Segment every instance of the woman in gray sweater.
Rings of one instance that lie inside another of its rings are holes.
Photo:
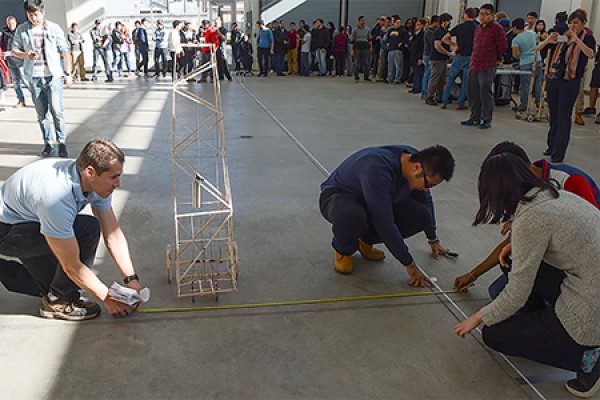
[[[504,153],[489,158],[482,165],[478,183],[480,206],[474,224],[495,223],[512,219],[512,268],[508,284],[494,301],[454,328],[458,336],[463,337],[483,322],[483,340],[490,347],[504,354],[522,357],[552,366],[577,372],[577,378],[566,382],[566,389],[577,396],[590,397],[600,388],[600,363],[595,363],[600,354],[597,348],[600,344],[600,231],[600,211],[578,196],[555,188],[552,183],[536,177],[525,162],[511,154]],[[548,274],[548,265],[555,267],[561,274]]]

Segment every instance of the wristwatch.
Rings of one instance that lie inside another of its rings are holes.
[[[139,276],[135,273],[132,275],[126,276],[123,280],[125,284],[127,284],[132,281],[136,280],[139,281]]]

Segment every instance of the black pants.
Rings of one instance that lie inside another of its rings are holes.
[[[358,248],[358,238],[361,237],[370,244],[381,243],[381,239],[369,220],[365,203],[361,196],[348,193],[331,191],[323,191],[320,197],[320,210],[325,219],[332,224],[333,237],[332,246],[339,253],[343,255],[352,255]],[[423,204],[412,198],[410,198],[402,202],[393,205],[394,221],[404,238],[410,237],[432,225],[432,216],[430,210]]]
[[[556,79],[549,79],[547,82],[547,99],[548,103],[550,128],[548,132],[547,142],[548,147],[551,151],[551,158],[554,160],[562,160],[565,156],[569,142],[572,124],[572,113],[580,88],[581,78],[572,80]]]
[[[147,51],[140,51],[141,59],[141,61],[139,69],[144,71],[142,72],[146,75],[148,74],[148,70],[149,52]]]
[[[261,76],[262,75],[267,75],[269,71],[269,65],[270,49],[268,48],[258,48],[258,59],[260,71]]]
[[[75,300],[79,298],[79,288],[66,274],[49,247],[44,236],[40,232],[40,223],[25,223],[12,225],[0,223],[0,255],[19,258],[20,262],[7,260],[0,258],[0,280],[9,291],[36,296],[45,295],[49,291],[61,299]],[[84,215],[77,215],[74,225],[74,230],[80,253],[80,260],[88,267],[92,267],[100,236],[100,225],[95,217]]]
[[[521,357],[548,365],[576,372],[580,370],[580,364],[584,352],[594,348],[577,344],[566,331],[555,313],[554,305],[561,292],[560,288],[565,276],[564,272],[557,269],[543,262],[538,272],[532,292],[525,306],[517,313],[508,319],[495,325],[483,327],[483,340],[490,348],[507,355]]]
[[[335,57],[336,75],[344,76],[344,69],[346,58],[346,54],[344,53],[340,53],[342,54],[335,54]]]
[[[358,77],[360,72],[364,72],[364,79],[369,79],[369,68],[368,64],[369,60],[369,50],[367,49],[355,50],[355,77]]]
[[[217,61],[217,68],[219,77],[222,81],[225,77],[229,80],[233,79],[232,78],[228,68],[227,61],[223,52],[221,49],[218,49],[216,53]]]

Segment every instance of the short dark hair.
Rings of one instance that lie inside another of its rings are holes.
[[[141,24],[141,21],[140,20],[136,20],[134,23],[134,25]]]
[[[468,18],[472,19],[476,18],[477,14],[477,12],[475,8],[469,7],[464,12],[465,16],[466,14]]]
[[[448,149],[440,145],[435,145],[412,154],[409,160],[414,163],[421,163],[427,174],[431,176],[439,176],[446,181],[450,181],[454,172],[455,162],[452,155]]]
[[[453,19],[452,15],[448,13],[442,13],[439,18],[439,22],[441,23],[445,22],[450,21]]]
[[[393,19],[397,20],[401,19],[399,15],[397,14],[393,14],[392,17]]]
[[[175,28],[181,23],[180,20],[174,20],[172,23],[172,27]]]
[[[109,170],[112,162],[116,160],[121,164],[124,164],[125,160],[124,154],[115,144],[108,140],[102,139],[96,139],[87,143],[80,153],[76,161],[76,166],[78,171],[81,172],[88,166],[92,166],[99,175]]]
[[[318,21],[322,24],[324,24],[324,23],[323,19],[319,18],[316,20]]]
[[[555,15],[555,19],[557,23],[566,23],[567,21],[568,15],[566,11],[561,11],[563,12],[559,12]]]
[[[71,25],[72,28],[76,26],[77,26],[79,25],[75,22],[74,21]]]
[[[488,154],[485,159],[486,160],[496,155],[503,153],[509,153],[514,155],[520,158],[529,165],[531,161],[524,149],[520,146],[513,142],[507,141],[503,141],[492,148]]]
[[[439,22],[439,16],[437,15],[433,15],[431,18],[430,23],[432,24],[438,22]]]
[[[512,21],[512,27],[517,29],[519,30],[523,30],[525,27],[525,22],[523,18],[517,18]]]
[[[538,14],[534,11],[532,11],[527,14],[528,17],[531,16],[535,17],[536,19],[538,18]]]
[[[491,13],[493,14],[494,12],[494,6],[492,4],[488,3],[484,4],[480,7],[480,10],[486,9],[487,10]]]
[[[359,20],[366,18],[364,17],[366,16],[362,15],[358,17],[357,21],[361,21]]]
[[[142,18],[141,23],[142,24],[146,22],[148,20],[146,18]]]
[[[24,9],[26,13],[39,11],[43,12],[45,8],[44,0],[25,0],[24,3]]]
[[[501,153],[486,159],[482,165],[478,180],[478,187],[480,206],[473,224],[477,225],[483,223],[497,223],[509,220],[515,214],[517,206],[522,202],[530,202],[536,197],[537,193],[527,197],[528,192],[534,188],[550,191],[554,198],[558,197],[559,193],[554,183],[537,177],[530,169],[528,164],[514,154],[506,153]]]

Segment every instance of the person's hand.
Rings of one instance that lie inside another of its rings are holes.
[[[139,281],[137,280],[132,280],[126,284],[127,287],[135,290],[139,293],[143,288]],[[142,303],[141,302],[137,302],[139,303],[136,303],[134,311],[136,311],[141,307]]]
[[[38,58],[38,54],[34,51],[29,51],[26,58],[30,60],[34,60]]]
[[[481,323],[481,315],[479,311],[478,311],[468,319],[460,323],[455,326],[455,332],[459,337],[464,338],[466,334],[470,333],[473,330]]]
[[[464,287],[468,285],[474,281],[473,276],[470,274],[463,274],[465,275],[458,276],[455,280],[453,285],[453,289],[457,291],[461,290]],[[466,292],[468,289],[465,288],[464,291]]]
[[[112,317],[118,317],[116,316],[125,317],[135,311],[128,305],[117,301],[112,299],[108,295],[103,302],[104,306],[108,312]]]
[[[508,259],[511,255],[512,247],[511,243],[508,243],[501,251],[499,257],[499,262],[502,267],[509,268],[510,266]]]
[[[445,249],[439,242],[437,243],[430,244],[430,245],[434,259],[439,260],[440,256],[443,255],[449,251],[446,247]]]
[[[419,66],[423,65],[423,62],[420,58],[417,62],[418,67]]]
[[[414,261],[407,267],[407,272],[410,278],[408,285],[416,287],[423,287],[426,285],[433,286],[433,284],[419,269]]]
[[[501,229],[501,233],[504,237],[507,233],[509,233],[512,227],[512,221],[506,221],[508,222],[504,223]]]
[[[550,34],[546,40],[547,40],[547,43],[551,44],[555,44],[557,43],[557,39],[559,35],[559,33],[555,31],[556,32],[552,32],[552,34]]]
[[[64,84],[67,88],[71,87],[73,82],[73,78],[70,76],[64,76],[63,79]]]

